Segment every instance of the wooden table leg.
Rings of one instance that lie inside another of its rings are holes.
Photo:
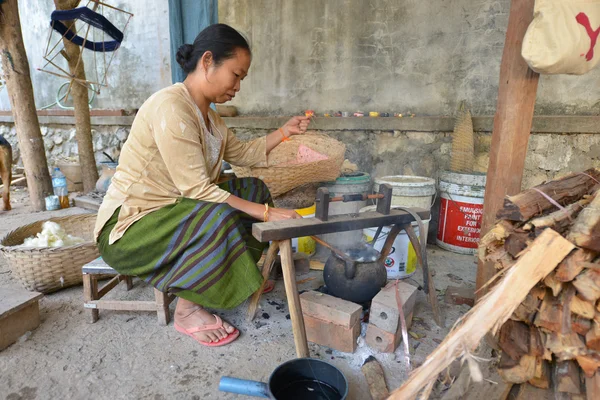
[[[309,357],[309,352],[305,328],[299,295],[297,290],[295,269],[292,252],[291,240],[279,241],[282,268],[286,294],[288,303],[297,355],[300,358]]]
[[[248,308],[247,317],[248,321],[254,320],[261,296],[263,293],[265,286],[270,274],[279,249],[279,242],[272,242],[268,250],[263,264],[262,271],[262,275],[264,279],[263,283],[259,288],[254,294],[251,299]]]
[[[94,300],[98,300],[98,295],[97,282],[96,277],[91,274],[83,274],[83,283],[84,291],[83,289],[84,297],[84,304]],[[94,308],[89,309],[90,313],[90,322],[94,323],[98,320],[99,316],[99,310]]]

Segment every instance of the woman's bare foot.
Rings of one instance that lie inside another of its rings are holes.
[[[210,313],[198,305],[185,299],[179,298],[176,308],[174,318],[176,324],[187,330],[194,328],[215,324],[217,319]],[[223,322],[223,328],[219,329],[204,331],[192,334],[196,339],[205,342],[217,342],[235,331],[235,327],[224,321]]]

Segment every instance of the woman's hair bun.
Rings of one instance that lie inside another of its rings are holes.
[[[180,46],[177,52],[176,56],[176,60],[179,65],[185,70],[187,69],[186,64],[191,58],[193,50],[194,49],[192,45],[188,44],[183,44],[185,45]]]

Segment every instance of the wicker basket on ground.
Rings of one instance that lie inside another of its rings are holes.
[[[86,242],[76,245],[52,248],[48,247],[37,248],[21,246],[26,238],[36,235],[42,231],[44,220],[20,227],[6,235],[0,242],[0,251],[8,261],[9,267],[14,277],[20,281],[27,290],[48,293],[82,283],[82,266],[100,256],[93,238],[93,231],[96,219],[96,214],[83,214],[49,219],[49,221],[56,222],[68,233],[77,237],[83,238]]]
[[[345,154],[345,145],[327,135],[310,132],[303,135],[292,136],[289,140],[282,143],[269,153],[269,167],[263,167],[245,168],[232,166],[237,178],[252,177],[261,179],[268,187],[273,197],[279,196],[295,188],[308,183],[332,181],[339,177]]]

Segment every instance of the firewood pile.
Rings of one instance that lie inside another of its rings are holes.
[[[600,399],[600,231],[600,170],[592,169],[543,184],[506,198],[503,207],[498,213],[497,223],[480,241],[479,256],[482,261],[496,265],[498,273],[487,285],[489,292],[477,302],[473,308],[458,321],[445,339],[391,396],[391,400],[426,399],[431,394],[438,376],[457,358],[468,362],[472,381],[481,382],[483,378],[473,355],[483,338],[489,333],[494,334],[500,349],[499,374],[508,384],[511,393],[518,389],[519,399],[539,398],[528,394],[541,391],[548,394],[542,398]]]
[[[496,336],[501,352],[498,372],[505,382],[530,385],[556,393],[567,393],[573,398],[600,398],[600,365],[600,244],[600,171],[592,169],[541,185],[505,199],[504,205],[497,215],[499,220],[492,230],[480,240],[479,257],[484,261],[493,262],[500,273],[510,270],[530,249],[533,242],[546,230],[553,230],[576,246],[541,280],[537,282],[499,330]],[[544,251],[553,251],[552,245]]]

